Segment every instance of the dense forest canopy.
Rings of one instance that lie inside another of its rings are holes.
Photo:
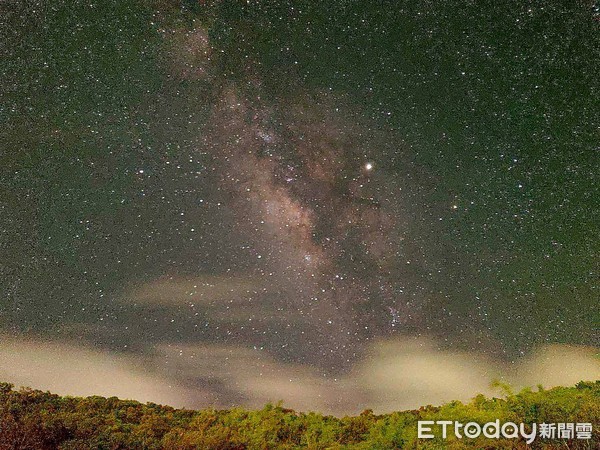
[[[199,411],[186,410],[113,398],[91,397],[85,398],[63,397],[31,389],[14,390],[12,384],[0,384],[0,450],[117,449],[129,450],[176,449],[230,450],[289,449],[357,449],[370,450],[451,448],[456,449],[595,449],[600,445],[600,382],[582,382],[573,387],[534,391],[528,389],[515,394],[506,392],[503,398],[489,398],[479,395],[469,403],[451,402],[438,407],[428,406],[415,410],[376,415],[368,409],[358,416],[341,418],[314,413],[299,413],[278,405],[266,405],[263,409],[252,411],[242,409],[224,410],[207,409]],[[595,427],[591,439],[537,439],[531,447],[517,439],[458,439],[451,437],[446,442],[438,438],[430,440],[417,440],[417,420],[457,420],[485,423],[497,420],[502,422],[527,423],[591,423]]]

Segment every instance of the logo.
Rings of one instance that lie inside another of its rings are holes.
[[[535,423],[529,424],[509,422],[502,423],[498,420],[481,424],[474,422],[463,423],[456,421],[443,420],[439,421],[418,421],[418,439],[432,439],[439,436],[443,439],[447,439],[449,433],[453,433],[455,437],[459,439],[468,438],[473,439],[483,436],[490,439],[515,439],[522,438],[530,445],[535,439],[592,439],[592,423]]]

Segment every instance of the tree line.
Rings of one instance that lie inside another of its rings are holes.
[[[579,383],[572,387],[526,389],[514,394],[507,389],[502,398],[488,398],[480,394],[467,403],[455,401],[439,406],[426,406],[416,410],[377,414],[368,409],[356,416],[336,417],[313,412],[301,413],[272,403],[259,410],[232,409],[228,410],[207,409],[196,411],[133,401],[95,396],[85,398],[62,396],[28,388],[15,389],[11,383],[0,383],[0,450],[37,450],[142,449],[146,450],[171,449],[246,450],[257,449],[464,449],[523,449],[528,448],[551,449],[600,449],[600,381]],[[422,420],[457,420],[482,424],[496,420],[520,423],[593,423],[592,439],[539,439],[529,446],[520,439],[458,439],[451,434],[443,441],[440,436],[426,440],[417,438],[417,421]]]

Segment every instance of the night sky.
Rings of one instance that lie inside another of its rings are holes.
[[[487,389],[493,377],[520,384],[564,383],[600,377],[600,280],[600,10],[593,2],[273,1],[37,1],[0,3],[0,357],[10,362],[0,370],[1,379],[65,393],[117,395],[186,406],[251,405],[282,399],[293,406],[345,413],[368,407],[395,409],[455,398]],[[568,360],[579,372],[567,374]]]

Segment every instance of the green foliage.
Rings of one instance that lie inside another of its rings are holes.
[[[299,413],[279,405],[267,404],[262,410],[248,411],[243,409],[194,411],[96,396],[84,398],[62,397],[46,392],[24,388],[16,391],[9,383],[0,383],[0,449],[72,450],[95,449],[143,449],[148,450],[169,449],[186,450],[205,449],[214,450],[315,449],[379,450],[392,449],[521,449],[529,448],[552,449],[591,449],[600,446],[600,436],[597,429],[600,424],[600,382],[579,382],[575,387],[559,387],[547,390],[525,389],[515,395],[507,390],[504,398],[488,398],[479,394],[468,403],[454,401],[438,407],[427,406],[415,411],[407,411],[378,415],[369,409],[357,416],[338,418],[315,413]],[[530,448],[521,440],[456,439],[451,432],[448,439],[417,440],[417,424],[418,420],[457,420],[464,423],[472,421],[482,424],[496,420],[520,423],[592,422],[594,426],[593,440],[537,440]]]

